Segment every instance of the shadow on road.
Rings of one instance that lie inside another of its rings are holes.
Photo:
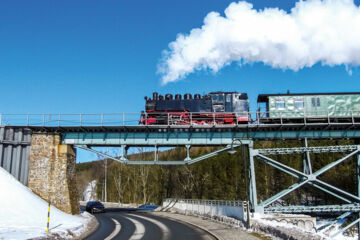
[[[105,208],[105,212],[111,213],[112,212],[150,212],[154,210],[155,209],[147,208],[140,208],[142,207],[136,208],[126,208],[118,207],[116,208]],[[80,211],[81,213],[85,211],[85,207],[84,205],[80,205]]]

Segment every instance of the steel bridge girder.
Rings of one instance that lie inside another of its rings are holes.
[[[274,155],[293,154],[300,154],[309,152],[310,153],[327,153],[332,152],[330,153],[337,152],[345,152],[354,151],[358,149],[360,145],[345,145],[343,146],[332,146],[312,147],[307,147],[287,148],[279,148],[261,149],[257,149],[260,154],[265,155]]]

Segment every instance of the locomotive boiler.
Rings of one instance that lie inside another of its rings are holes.
[[[227,92],[217,91],[202,95],[198,94],[192,95],[188,93],[183,95],[179,94],[171,95],[173,94],[160,95],[156,92],[154,92],[152,98],[145,97],[145,112],[142,112],[141,123],[144,125],[202,125],[217,124],[221,125],[238,124],[247,124],[249,120],[249,103],[247,93]]]

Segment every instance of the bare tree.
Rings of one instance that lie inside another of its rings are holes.
[[[121,165],[123,164],[119,164],[115,171],[113,178],[115,185],[116,190],[118,197],[118,201],[119,203],[123,203],[124,201],[124,192],[126,188],[129,183],[129,176],[127,177],[127,181],[126,181],[123,171],[124,166]]]
[[[102,200],[106,202],[107,202],[107,171],[108,159],[99,154],[97,154],[97,156],[98,160],[102,160],[102,164],[104,169],[104,177],[102,189]],[[109,149],[107,148],[104,153],[107,154],[109,154]],[[100,180],[99,182],[101,182]]]
[[[105,173],[104,182],[105,196],[104,201],[107,202],[107,158],[105,158],[104,161],[105,169]]]
[[[150,170],[149,166],[140,165],[139,168],[139,174],[142,193],[142,200],[143,204],[144,204],[148,202],[150,197],[149,190],[149,184],[148,182],[149,178],[149,174]],[[146,161],[146,153],[143,148],[138,148],[140,160],[144,161],[145,159]]]
[[[178,181],[182,188],[183,194],[185,197],[186,198],[192,198],[192,192],[194,188],[194,175],[191,169],[187,166],[185,166],[182,170],[178,172]]]
[[[148,201],[150,197],[150,194],[148,194],[148,187],[149,169],[150,171],[149,166],[145,166],[141,165],[139,168],[140,178],[142,193],[143,200],[143,204],[146,204]]]
[[[200,199],[204,196],[203,195],[205,188],[207,182],[208,182],[210,175],[209,173],[205,172],[206,173],[198,174],[199,175],[195,178],[194,179],[194,190],[196,193],[198,199]]]
[[[132,177],[132,189],[131,193],[132,197],[132,203],[137,203],[137,192],[138,186],[137,182],[136,169],[135,167],[132,167],[133,176]]]

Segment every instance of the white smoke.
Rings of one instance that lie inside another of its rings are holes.
[[[288,13],[277,8],[269,8],[262,10],[254,10],[252,4],[243,1],[236,3],[232,3],[225,9],[225,17],[216,12],[211,12],[205,17],[203,27],[192,29],[189,34],[178,34],[176,41],[169,43],[169,50],[164,51],[162,59],[158,67],[158,71],[162,76],[163,84],[180,79],[197,70],[209,69],[215,72],[234,61],[241,63],[261,62],[274,68],[289,69],[296,71],[305,67],[310,67],[319,62],[331,66],[344,64],[347,70],[360,65],[360,10],[352,0],[311,0],[297,2],[294,8]]]

